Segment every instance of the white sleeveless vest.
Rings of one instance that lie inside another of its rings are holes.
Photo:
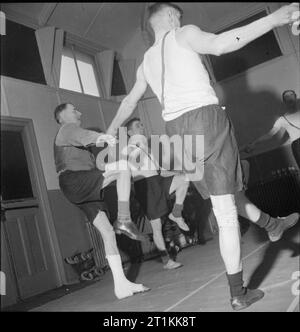
[[[213,89],[210,84],[209,76],[204,66],[198,53],[180,46],[175,39],[175,29],[170,31],[165,40],[165,54],[164,58],[165,66],[165,79],[164,108],[162,111],[162,116],[165,121],[170,121],[177,118],[187,112],[200,107],[219,103],[218,99]],[[155,46],[153,46],[145,53],[143,63],[143,69],[146,80],[161,103],[162,82],[161,81],[162,69],[161,48],[162,40]]]

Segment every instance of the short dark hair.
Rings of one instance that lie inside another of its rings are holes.
[[[294,90],[285,90],[282,94],[282,99],[284,99],[286,94],[290,94],[291,93],[295,95],[296,97],[296,94]]]
[[[59,123],[59,117],[60,113],[66,109],[67,105],[71,105],[69,104],[73,105],[70,103],[63,103],[59,105],[55,108],[54,113],[54,117],[56,121],[59,125],[60,121]]]
[[[183,11],[180,7],[175,4],[167,2],[157,2],[159,3],[155,3],[148,7],[148,21],[157,13],[163,9],[166,8],[172,8],[176,10],[180,13],[181,17],[183,15]]]
[[[131,130],[133,123],[137,121],[141,121],[140,118],[136,117],[135,117],[131,119],[125,123],[125,127],[127,128],[127,132],[129,130]]]

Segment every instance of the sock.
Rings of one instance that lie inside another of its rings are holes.
[[[129,201],[119,201],[118,199],[118,219],[130,219],[130,212]]]
[[[165,250],[161,251],[159,251],[160,253],[161,259],[163,263],[163,264],[167,264],[167,262],[168,262],[170,258],[168,252]]]
[[[243,271],[240,271],[240,272],[233,274],[226,274],[228,279],[230,290],[231,297],[234,297],[244,295],[245,291],[243,287]]]
[[[182,216],[183,204],[178,204],[176,202],[173,208],[172,213],[174,216],[175,217],[177,218]]]
[[[276,228],[278,224],[278,220],[263,212],[262,211],[259,220],[255,223],[260,227],[265,229],[269,232],[272,231]]]
[[[111,269],[114,281],[114,284],[117,285],[126,281],[127,281],[127,278],[126,278],[123,270],[121,258],[119,254],[117,255],[107,255],[106,258],[109,264],[110,268]]]

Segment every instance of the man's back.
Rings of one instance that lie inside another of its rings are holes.
[[[170,121],[191,110],[204,106],[214,104],[218,104],[218,99],[213,89],[210,85],[209,75],[202,63],[200,56],[195,52],[180,45],[177,40],[177,35],[180,34],[181,29],[173,29],[168,34],[165,40],[165,53],[164,57],[165,69],[165,108],[162,114],[165,121]],[[162,44],[161,40],[154,45],[145,53],[143,65],[143,69],[146,80],[161,102],[162,84],[162,56],[161,52]]]

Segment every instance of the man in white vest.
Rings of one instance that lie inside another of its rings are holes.
[[[132,113],[145,92],[148,84],[156,95],[162,106],[162,116],[166,123],[166,129],[169,136],[176,135],[190,135],[194,138],[200,135],[204,135],[204,155],[203,160],[198,160],[199,168],[204,161],[204,176],[202,180],[194,183],[198,190],[204,198],[210,197],[219,228],[220,249],[227,273],[231,296],[231,305],[234,310],[242,310],[262,298],[265,294],[260,290],[249,290],[243,286],[243,277],[238,216],[235,200],[235,194],[243,189],[242,173],[237,145],[232,125],[225,111],[219,105],[219,101],[210,83],[209,76],[198,54],[210,54],[219,56],[239,49],[275,28],[296,21],[294,13],[299,10],[299,5],[295,3],[285,6],[270,14],[245,26],[222,33],[218,35],[205,32],[195,25],[180,26],[182,11],[178,6],[170,3],[156,3],[149,7],[149,23],[155,34],[154,44],[146,51],[142,64],[138,67],[135,85],[122,102],[118,111],[107,132],[112,135],[116,135],[118,128]],[[191,158],[195,156],[195,151],[186,147],[185,153]],[[280,232],[283,233],[284,227],[280,226]]]

